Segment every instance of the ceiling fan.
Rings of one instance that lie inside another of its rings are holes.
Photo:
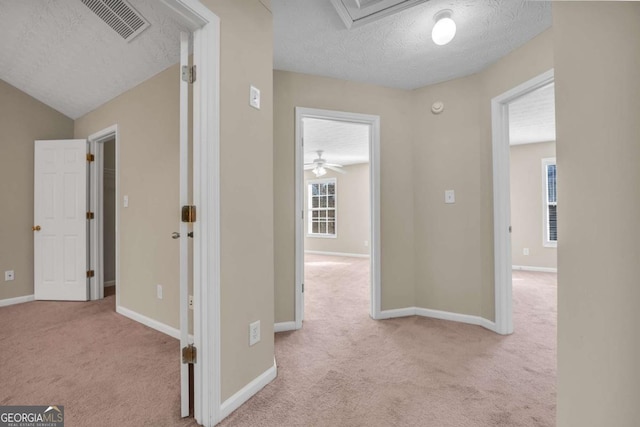
[[[327,173],[327,169],[343,174],[346,174],[346,171],[342,170],[342,165],[331,163],[327,163],[323,157],[322,159],[323,150],[316,151],[318,158],[314,159],[312,163],[304,163],[304,170],[311,170],[318,177],[325,175]]]

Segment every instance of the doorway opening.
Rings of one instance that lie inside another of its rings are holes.
[[[540,248],[551,248],[557,241],[555,162],[555,120],[543,127],[540,121],[543,114],[547,121],[555,117],[555,111],[547,111],[554,106],[553,90],[554,73],[550,70],[492,99],[493,163],[495,303],[495,332],[502,334],[510,334],[514,332],[513,311],[513,277],[514,261],[525,263],[521,257],[531,257],[534,238],[526,237],[529,233],[536,233]],[[552,271],[555,260],[555,251],[538,250],[536,245],[535,251],[541,262],[545,257],[551,260],[547,267],[539,267],[536,271]],[[525,167],[520,161],[529,163],[533,155],[540,156],[542,152],[547,153],[536,161],[534,177],[523,171]],[[513,148],[512,142],[544,143],[552,139],[554,143],[543,146],[531,145],[523,149]],[[526,187],[537,193],[537,202],[542,204],[540,209],[530,208],[537,203],[529,196],[525,197]],[[511,165],[511,160],[518,160],[518,164]],[[537,232],[535,223],[540,222]],[[515,224],[518,228],[516,235],[514,228]],[[512,193],[512,185],[517,194]],[[512,206],[512,197],[516,204]],[[512,217],[512,208],[516,216]],[[516,268],[524,266],[515,264]]]
[[[510,159],[510,182],[512,273],[514,316],[514,329],[532,336],[536,335],[550,342],[556,342],[555,326],[557,322],[557,244],[558,240],[556,143],[555,120],[555,88],[553,82],[512,100],[508,105],[509,111]],[[531,305],[535,306],[535,310],[522,310]],[[523,312],[530,313],[524,317]]]
[[[300,329],[305,315],[304,292],[317,292],[317,287],[324,281],[323,286],[332,281],[334,286],[342,286],[345,267],[361,277],[360,283],[369,296],[369,314],[374,319],[380,316],[380,264],[379,149],[379,116],[374,116],[297,107],[296,112],[296,258],[295,327],[290,329]]]

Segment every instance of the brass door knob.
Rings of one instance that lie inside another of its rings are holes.
[[[32,229],[34,231],[39,231],[41,230],[41,226],[37,225],[35,226],[33,226]]]

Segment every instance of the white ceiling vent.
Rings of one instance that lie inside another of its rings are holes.
[[[372,22],[425,2],[429,0],[330,0],[348,29],[351,29]]]
[[[125,0],[82,0],[82,2],[98,16],[103,21],[127,41],[131,41],[146,29],[151,24],[141,15]]]

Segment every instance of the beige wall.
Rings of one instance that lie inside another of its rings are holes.
[[[274,72],[275,102],[275,136],[276,266],[276,321],[292,321],[294,317],[294,126],[294,108],[298,106],[374,114],[381,115],[381,150],[382,310],[415,306],[494,319],[493,233],[491,99],[525,81],[553,68],[553,33],[548,30],[478,74],[411,91],[397,90],[332,79],[279,71]],[[434,116],[429,109],[434,101],[444,101],[445,112]],[[444,205],[444,190],[456,190],[456,204]]]
[[[557,269],[557,247],[544,246],[545,232],[545,199],[546,182],[541,159],[556,157],[556,142],[543,142],[530,144],[512,145],[510,149],[511,218],[512,230],[511,238],[512,250],[512,264],[518,266],[527,266]],[[529,255],[523,255],[523,248],[529,248]]]
[[[490,142],[483,140],[483,127],[490,125],[481,121],[482,101],[486,101],[481,95],[482,75],[475,75],[416,90],[412,95],[414,139],[412,155],[415,212],[414,216],[416,297],[415,306],[471,315],[482,315],[482,292],[493,291],[488,287],[494,282],[484,264],[483,253],[492,250],[490,238],[493,232],[483,224],[483,216],[491,215],[491,205],[485,203],[486,198],[491,197],[490,157],[483,151],[491,149]],[[436,100],[444,101],[445,109],[441,115],[433,115],[429,109]],[[444,204],[444,190],[455,190],[456,204]]]
[[[116,166],[115,139],[104,143],[104,171],[103,205],[104,223],[103,227],[104,265],[104,283],[116,281],[116,248],[115,243],[116,223],[115,219],[116,215],[116,187],[115,170]]]
[[[305,234],[304,251],[314,251],[365,255],[369,255],[369,246],[364,244],[371,240],[370,233],[369,164],[360,164],[342,167],[346,174],[341,174],[330,170],[319,179],[336,178],[337,222],[337,238],[308,237],[308,220],[304,220]],[[305,171],[305,192],[304,207],[308,206],[308,182],[318,179],[311,171]],[[308,219],[307,213],[304,219]]]
[[[295,188],[294,167],[294,111],[297,106],[377,115],[381,116],[381,194],[382,244],[381,248],[382,268],[382,309],[388,309],[412,306],[414,301],[413,252],[413,204],[411,162],[410,101],[405,91],[321,77],[281,71],[274,71],[274,140],[275,236],[275,304],[276,322],[294,321],[295,251],[294,192]]]
[[[640,298],[640,115],[640,2],[553,2],[554,14],[558,181],[559,185],[558,306],[558,394],[557,425],[561,427],[636,426],[640,417],[640,369],[638,363],[640,359],[640,311],[638,307]]]
[[[0,80],[0,192],[3,201],[0,205],[0,300],[30,295],[34,294],[33,283],[33,227],[34,141],[50,139],[69,139],[73,137],[73,121],[69,118],[4,82]],[[4,282],[5,270],[15,270],[15,281]]]
[[[270,160],[273,156],[273,51],[272,14],[259,0],[202,0],[221,20],[221,152],[221,245],[222,399],[226,399],[273,365],[274,349],[273,335],[274,317],[274,276],[273,165]],[[261,320],[261,342],[251,348],[248,344],[249,322]],[[250,84],[261,90],[261,109],[257,110],[247,105]]]
[[[226,399],[273,365],[273,217],[272,180],[272,164],[263,160],[273,157],[272,56],[272,15],[260,1],[204,0],[204,4],[221,18],[221,130],[221,180],[221,302],[222,400]],[[123,306],[171,326],[178,327],[178,245],[169,235],[177,229],[179,217],[178,194],[178,69],[176,65],[76,121],[76,136],[83,137],[117,123],[119,127],[121,195],[129,195],[129,208],[118,207],[121,216],[119,297]],[[248,344],[248,325],[255,320],[261,320],[262,341],[251,348]],[[261,89],[262,109],[257,111],[248,105],[248,92],[251,84]],[[156,284],[164,284],[164,299],[156,299]]]
[[[117,285],[121,306],[175,328],[179,327],[179,245],[169,235],[178,228],[179,197],[178,193],[179,153],[178,139],[179,113],[179,99],[178,66],[175,65],[75,121],[75,137],[85,138],[114,124],[118,124],[119,172],[120,194],[129,196],[129,207],[125,209],[119,200],[117,206],[120,216],[120,281]],[[156,298],[156,287],[159,283],[163,288],[163,299]]]

